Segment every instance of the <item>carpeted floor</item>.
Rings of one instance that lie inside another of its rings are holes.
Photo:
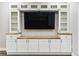
[[[0,51],[0,56],[37,56],[35,55],[7,55],[7,52],[5,51]],[[55,56],[72,56],[70,55],[52,55]],[[47,56],[45,55],[36,55],[39,56]],[[51,55],[46,55],[49,56],[53,56]]]
[[[0,51],[0,56],[6,56],[7,55],[6,51]]]

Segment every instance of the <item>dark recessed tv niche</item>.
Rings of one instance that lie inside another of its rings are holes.
[[[55,12],[51,11],[27,11],[29,12],[24,12],[24,29],[55,29]]]

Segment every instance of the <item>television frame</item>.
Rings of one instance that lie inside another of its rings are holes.
[[[41,29],[37,28],[39,29],[34,29],[30,28],[32,29],[27,28],[25,29],[24,27],[25,30],[29,30],[27,29],[31,30],[54,30],[56,28],[55,25],[56,21],[55,23],[55,19],[54,20],[54,28],[49,28]],[[37,12],[47,12],[45,11],[49,12],[53,12],[56,13],[58,11],[53,11],[47,10],[43,11],[45,10],[37,11],[39,10],[35,11],[24,11],[23,12],[24,15],[24,12],[35,12],[39,11]],[[56,18],[55,16],[54,14],[54,18]],[[24,19],[23,18],[23,20],[24,20]]]

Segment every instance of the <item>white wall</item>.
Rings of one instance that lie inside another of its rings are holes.
[[[78,25],[78,56],[79,54],[79,4],[78,7],[78,23],[77,21]]]
[[[5,33],[9,32],[8,31],[8,3],[0,3],[0,48],[5,48],[5,42],[6,44],[5,40],[6,42]]]
[[[78,24],[77,26],[78,22],[78,9],[79,3],[70,3],[70,19],[72,22],[71,21],[72,26],[72,30],[73,34],[72,39],[73,39],[72,42],[73,46],[72,44],[74,54],[77,55],[78,55],[78,51],[79,53],[78,48]],[[8,3],[0,3],[0,48],[5,48],[6,47],[5,44],[6,43],[5,40],[6,42],[5,33],[9,32],[8,31],[8,11],[9,13],[8,7]]]
[[[72,22],[71,21],[72,27],[72,46],[73,50],[72,48],[73,54],[74,55],[78,55],[78,7],[79,3],[70,3],[70,19]]]

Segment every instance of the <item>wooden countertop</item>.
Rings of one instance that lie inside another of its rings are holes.
[[[17,35],[22,33],[6,33],[6,35]]]
[[[60,37],[56,35],[57,36],[22,36],[16,38],[18,39],[60,39]]]
[[[57,33],[60,35],[72,35],[72,33]]]
[[[57,33],[57,35],[51,36],[53,35],[49,36],[45,35],[47,36],[43,35],[44,36],[34,36],[36,35],[32,36],[27,36],[29,35],[25,36],[27,35],[22,35],[21,33],[5,33],[8,35],[19,35],[20,34],[20,36],[16,38],[19,39],[60,39],[61,38],[60,35],[72,35],[72,33]]]
[[[58,33],[56,34],[63,35],[72,35],[72,33]],[[6,33],[6,35],[15,35],[20,34],[22,33]]]

